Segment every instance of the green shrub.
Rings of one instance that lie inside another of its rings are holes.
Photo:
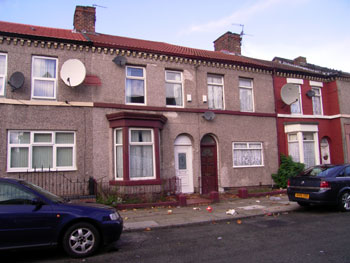
[[[304,164],[296,162],[294,162],[290,156],[286,156],[282,154],[281,155],[281,163],[277,174],[272,174],[272,177],[277,187],[282,188],[286,188],[288,179],[295,176],[304,170]]]

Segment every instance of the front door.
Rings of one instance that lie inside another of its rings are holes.
[[[201,142],[201,176],[202,194],[207,194],[213,191],[218,191],[217,167],[217,154],[216,143],[214,139],[210,135],[206,135]]]
[[[186,136],[179,136],[175,142],[175,149],[174,153],[175,159],[175,167],[176,175],[181,181],[181,193],[193,193],[194,191],[193,179],[192,162],[192,147],[190,139]]]

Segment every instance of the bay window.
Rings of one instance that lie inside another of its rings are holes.
[[[119,113],[107,114],[107,118],[113,131],[114,145],[114,183],[122,185],[160,184],[160,158],[159,154],[160,150],[160,131],[167,120],[166,116],[155,114],[151,114],[131,112],[117,112]]]
[[[3,53],[0,53],[0,96],[4,96],[5,94],[6,81],[7,69],[7,54]]]
[[[32,61],[32,98],[39,99],[56,99],[57,81],[57,59],[55,58],[33,56]]]
[[[8,172],[43,170],[75,170],[75,132],[71,132],[59,131],[55,132],[49,131],[8,131]]]

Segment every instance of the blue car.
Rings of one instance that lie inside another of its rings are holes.
[[[290,201],[295,201],[301,206],[309,206],[310,204],[331,205],[337,205],[340,211],[350,212],[350,164],[338,165],[329,165],[320,165],[311,167],[295,177],[289,178],[287,192]]]
[[[86,257],[92,255],[103,244],[109,244],[119,240],[123,227],[123,221],[121,217],[114,208],[98,204],[75,204],[67,202],[63,199],[31,183],[21,180],[4,178],[0,178],[0,249],[7,249],[61,245],[68,254],[73,257]]]

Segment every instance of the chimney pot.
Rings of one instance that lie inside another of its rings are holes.
[[[295,58],[293,61],[295,65],[305,65],[307,64],[307,60],[306,57],[298,56],[300,57]]]
[[[217,40],[214,41],[214,49],[215,51],[219,51],[228,52],[236,54],[241,55],[241,42],[242,40],[241,35],[228,31],[217,39]]]
[[[74,29],[79,32],[82,32],[95,33],[96,12],[96,8],[95,7],[85,6],[76,6],[75,12],[74,15],[74,22],[73,20]]]

